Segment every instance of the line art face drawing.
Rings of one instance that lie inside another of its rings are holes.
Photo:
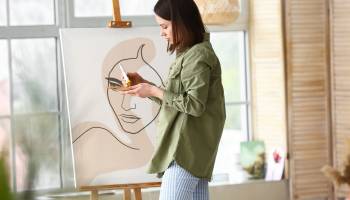
[[[108,87],[112,84],[107,78],[112,78],[118,83],[122,78],[122,74],[117,64],[121,64],[127,72],[137,72],[146,79],[152,82],[159,87],[164,87],[163,79],[157,69],[164,66],[155,67],[150,64],[155,57],[156,51],[154,43],[150,39],[144,38],[133,38],[118,43],[108,51],[99,67],[101,72],[93,74],[93,76],[100,76],[101,82],[97,83],[105,96],[91,96],[91,98],[98,98],[100,103],[102,98],[107,105],[109,115],[113,117],[113,126],[102,121],[82,121],[72,125],[72,139],[74,159],[76,184],[77,186],[88,185],[94,185],[100,175],[126,170],[142,168],[146,166],[149,161],[154,150],[155,125],[154,125],[161,107],[147,98],[132,97],[128,95],[124,95],[117,91],[113,90]],[[88,115],[94,115],[88,111],[90,106],[84,106],[84,112]],[[91,105],[91,109],[97,105],[85,103]]]
[[[146,122],[146,124],[142,125],[137,125],[141,118],[136,114],[138,107],[136,104],[132,104],[128,103],[129,97],[121,94],[122,98],[120,102],[119,108],[110,102],[116,97],[110,93],[116,93],[117,96],[119,93],[110,89],[107,90],[108,101],[122,129],[126,132],[132,134],[137,134],[145,128],[151,123],[155,120],[159,113],[160,107],[158,109],[157,113],[151,120]],[[164,86],[163,80],[155,68],[150,65],[145,59],[143,55],[143,50],[146,44],[141,44],[137,52],[136,57],[123,59],[115,63],[109,72],[107,78],[115,78],[120,80],[121,73],[117,65],[121,64],[126,67],[127,70],[129,66],[144,64],[149,67],[158,78],[161,83],[162,84],[157,86]],[[111,85],[110,84],[107,80],[107,85]],[[113,73],[116,77],[112,76]],[[134,96],[130,98],[135,98]],[[146,100],[149,101],[151,100]]]

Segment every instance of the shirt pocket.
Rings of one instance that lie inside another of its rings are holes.
[[[175,65],[170,69],[170,71],[169,75],[166,89],[171,91],[172,92],[176,93],[180,93],[181,87],[181,77],[182,65],[179,63]]]

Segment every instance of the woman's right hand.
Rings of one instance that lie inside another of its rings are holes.
[[[127,73],[127,75],[131,82],[131,85],[136,85],[142,83],[149,83],[149,82],[141,77],[138,73],[134,72],[131,72]]]

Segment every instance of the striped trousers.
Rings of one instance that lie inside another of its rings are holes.
[[[159,200],[209,200],[208,183],[208,179],[201,179],[194,176],[187,171],[181,167],[174,161],[173,161],[165,172],[163,176],[162,181]]]

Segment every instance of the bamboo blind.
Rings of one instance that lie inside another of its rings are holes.
[[[330,18],[331,20],[331,33],[332,39],[331,43],[332,55],[331,69],[332,87],[332,105],[333,123],[332,130],[333,134],[334,158],[334,163],[338,169],[342,169],[345,159],[346,154],[350,153],[346,143],[346,140],[350,138],[350,65],[350,0],[331,0],[331,6],[332,10]],[[349,192],[348,187],[342,187],[336,190],[336,197],[344,197]]]
[[[332,195],[332,186],[320,171],[321,167],[326,164],[330,164],[332,159],[330,151],[331,145],[330,127],[331,123],[330,108],[329,81],[329,37],[328,4],[328,0],[288,0],[285,5],[286,33],[287,79],[288,123],[290,159],[290,189],[291,199],[329,199]]]

